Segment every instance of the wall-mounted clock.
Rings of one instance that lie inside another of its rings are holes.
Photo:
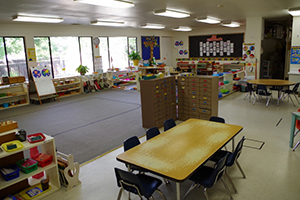
[[[93,39],[93,43],[96,45],[99,45],[100,41],[98,37],[96,37]]]

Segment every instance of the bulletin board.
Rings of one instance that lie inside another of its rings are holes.
[[[45,67],[31,67],[31,74],[36,87],[37,92],[38,96],[43,96],[52,94],[56,94],[56,92],[52,79],[51,71],[48,67],[44,66]]]
[[[194,36],[189,36],[189,57],[242,57],[243,53],[242,51],[244,39],[244,33],[239,33],[237,34],[230,34],[216,35]]]
[[[142,59],[144,60],[148,60],[150,59],[151,45],[153,46],[153,58],[154,56],[156,60],[159,60],[160,58],[160,38],[157,36],[143,36],[141,37],[142,43]]]
[[[290,64],[300,64],[300,46],[292,46],[291,49],[291,60]]]

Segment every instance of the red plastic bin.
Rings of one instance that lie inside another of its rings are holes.
[[[41,153],[37,155],[32,157],[32,159],[36,160],[38,162],[38,166],[43,167],[44,167],[52,163],[52,155],[47,154],[43,153]]]
[[[34,133],[36,134],[31,134],[27,136],[27,138],[28,142],[32,143],[41,142],[39,141],[44,141],[46,137],[45,137],[43,133]]]
[[[0,171],[3,177],[6,181],[10,181],[11,180],[19,177],[19,173],[20,169],[14,164],[10,164],[10,165],[5,166],[1,168],[0,167]],[[12,172],[8,173],[5,172],[5,168],[6,169],[14,170]]]

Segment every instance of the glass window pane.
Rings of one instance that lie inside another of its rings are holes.
[[[80,65],[80,61],[79,46],[78,37],[50,37],[51,47],[52,56],[53,64],[54,78],[73,76],[79,75],[79,74],[76,70],[76,68]]]
[[[137,52],[137,38],[135,37],[128,37],[129,52],[130,55],[133,51]]]
[[[35,50],[36,52],[37,66],[46,66],[51,68],[52,67],[51,62],[50,55],[49,38],[47,37],[35,37],[34,40]]]
[[[0,37],[0,77],[4,76],[8,76],[7,64],[5,55],[5,51],[4,46],[3,37]]]
[[[7,51],[8,64],[10,72],[10,77],[19,76],[25,76],[26,80],[28,80],[27,65],[26,60],[24,43],[23,38],[16,38],[18,37],[12,38],[6,37],[4,38]]]
[[[93,62],[92,45],[92,38],[90,37],[80,37],[80,47],[81,53],[82,65],[87,66],[89,69],[88,74],[91,74],[93,71]]]
[[[128,58],[127,41],[127,37],[109,37],[109,46],[111,61],[111,67],[122,69],[124,70],[125,69],[128,67]]]
[[[100,41],[99,47],[100,49],[100,55],[102,58],[103,71],[106,72],[109,68],[110,64],[109,63],[108,46],[108,38],[106,37],[99,37]]]

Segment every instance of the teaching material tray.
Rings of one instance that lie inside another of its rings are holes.
[[[32,143],[41,142],[39,141],[44,141],[46,137],[45,137],[43,133],[34,133],[36,134],[31,134],[27,136],[27,138],[28,142]]]
[[[18,140],[14,140],[12,141],[11,141],[4,143],[1,145],[3,149],[7,152],[9,152],[21,149],[25,146]]]

